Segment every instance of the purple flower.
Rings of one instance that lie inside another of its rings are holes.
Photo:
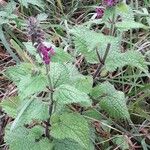
[[[47,42],[43,42],[39,44],[37,48],[42,57],[45,64],[49,64],[52,56],[55,54],[54,47],[55,46]]]
[[[104,9],[99,7],[97,8],[96,9],[96,14],[97,16],[95,17],[99,19],[103,17],[104,13]]]
[[[118,1],[119,0],[103,0],[103,4],[107,6],[107,7],[111,7],[116,5]]]

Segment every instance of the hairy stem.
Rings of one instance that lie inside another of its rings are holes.
[[[110,35],[113,36],[114,36],[115,32],[115,13],[114,11],[111,22]]]
[[[50,65],[46,65],[46,72],[49,84],[51,90],[50,91],[50,98],[49,107],[48,114],[49,112],[49,117],[46,122],[45,132],[45,136],[50,139],[50,135],[49,128],[51,125],[50,121],[53,109],[53,90],[51,89],[53,89],[50,76],[49,73],[50,69]]]
[[[93,76],[93,79],[95,79],[99,74],[102,68],[105,63],[105,61],[109,52],[111,44],[109,43],[108,42],[107,47],[103,58],[101,59],[97,49],[96,50],[97,55],[100,63],[96,71]],[[110,34],[112,36],[114,36],[115,28],[115,13],[113,13],[112,19],[111,23],[112,21],[111,25]]]
[[[93,79],[95,79],[99,74],[102,68],[105,63],[105,61],[109,52],[111,44],[109,43],[108,42],[107,46],[103,59],[101,60],[99,65],[94,75],[93,74]],[[99,56],[98,55],[98,57],[99,57]]]

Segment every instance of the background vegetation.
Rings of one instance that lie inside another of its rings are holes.
[[[149,82],[150,48],[150,0],[132,0],[120,1],[115,7],[106,8],[103,18],[96,18],[96,8],[103,5],[101,0],[14,0],[7,1],[0,0],[0,102],[0,149],[6,149],[19,150],[23,149],[66,150],[85,150],[100,149],[104,150],[111,149],[117,150],[136,149],[150,150],[150,86]],[[50,133],[54,139],[52,144],[43,137],[48,137],[45,132],[42,137],[41,143],[36,141],[39,133],[43,133],[42,128],[37,125],[47,127],[46,121],[50,114],[47,114],[47,105],[42,105],[47,102],[48,97],[47,94],[51,89],[46,88],[47,84],[45,77],[40,75],[46,74],[42,60],[37,52],[36,47],[33,46],[29,36],[29,25],[27,21],[31,15],[38,19],[39,24],[38,28],[42,30],[46,40],[55,46],[55,54],[51,59],[51,71],[50,75],[55,89],[54,98],[62,104],[57,107],[52,120],[52,129],[50,129]],[[39,101],[33,100],[29,108],[29,96],[43,100]],[[72,127],[76,134],[74,134],[66,129],[66,126]],[[60,127],[57,120],[61,120],[60,125],[64,124],[63,131],[59,131]],[[20,124],[26,126],[20,129]],[[27,128],[32,132],[27,134]],[[13,129],[18,129],[13,132],[9,132]],[[64,92],[67,96],[63,96]],[[86,141],[89,137],[89,142]]]

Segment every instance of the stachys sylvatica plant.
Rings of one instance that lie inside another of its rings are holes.
[[[5,141],[10,150],[95,150],[97,143],[100,139],[96,131],[95,133],[96,124],[102,124],[104,130],[110,131],[105,128],[115,129],[110,125],[114,125],[111,119],[119,119],[131,121],[126,101],[128,97],[122,91],[118,91],[108,79],[110,74],[125,68],[130,70],[132,68],[140,72],[143,72],[148,75],[148,69],[143,55],[134,47],[130,47],[126,51],[122,47],[124,35],[127,30],[141,28],[146,29],[147,26],[134,21],[134,15],[132,9],[122,1],[104,0],[101,5],[96,10],[96,16],[93,20],[71,28],[68,25],[66,32],[73,50],[69,52],[65,51],[61,47],[57,47],[47,38],[45,33],[40,27],[40,22],[34,17],[29,17],[27,26],[29,41],[23,43],[26,48],[29,60],[16,65],[7,69],[5,73],[7,77],[13,81],[18,90],[18,94],[9,98],[9,100],[5,100],[0,104],[5,112],[14,120],[8,125],[5,131]],[[85,63],[89,68],[86,73],[77,68],[77,59],[84,58]],[[107,30],[107,34],[98,29],[95,31],[92,24],[100,25]],[[107,120],[102,114],[106,114],[110,119]],[[95,70],[90,72],[94,65]]]

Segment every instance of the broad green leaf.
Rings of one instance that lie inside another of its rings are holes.
[[[34,99],[27,108],[22,115],[19,122],[22,124],[26,123],[26,124],[30,123],[34,120],[42,121],[48,119],[49,116],[48,111],[48,103],[40,101],[39,99]],[[27,101],[28,103],[28,99],[22,102],[22,105],[19,106],[21,107],[18,107],[18,113],[21,111],[24,106]]]
[[[81,115],[73,113],[74,114],[68,114],[66,113],[58,116],[53,116],[57,118],[53,118],[52,120],[52,122],[51,135],[56,139],[64,140],[66,139],[70,139],[80,144],[82,147],[87,149],[89,147],[90,141],[90,132],[87,121]]]
[[[42,0],[19,0],[20,4],[26,7],[27,9],[29,4],[35,5],[41,8],[43,8],[44,5],[43,4]]]
[[[10,47],[10,46],[5,37],[4,32],[1,25],[0,26],[0,39],[2,42],[7,51],[11,56],[17,63],[20,63],[20,60],[13,51]],[[6,20],[0,18],[1,20],[0,21],[3,21],[1,22],[5,23],[9,20],[4,21]],[[0,22],[0,24],[1,24],[1,23]]]
[[[25,44],[26,49],[29,53],[30,55],[34,56],[36,60],[40,63],[42,63],[42,60],[40,56],[37,52],[36,48],[33,46],[32,42],[23,42],[24,46]]]
[[[7,3],[7,4],[4,8],[4,12],[5,10],[8,14],[12,15],[11,14],[15,11],[17,3],[15,1],[11,0],[11,1]]]
[[[114,95],[107,96],[101,99],[100,104],[100,105],[102,108],[103,109],[107,112],[109,113],[109,115],[117,119],[121,118],[128,119],[130,118],[128,110],[126,104],[124,94],[123,92],[117,91],[119,92],[115,92]]]
[[[79,73],[79,72],[76,66],[71,64],[72,63],[69,63],[65,65],[67,68],[69,72],[69,80],[70,78],[69,84],[73,85],[71,84],[73,84],[79,79],[83,77],[83,75]]]
[[[37,20],[39,21],[43,21],[47,19],[48,18],[48,14],[44,13],[41,13],[37,15]]]
[[[117,10],[124,13],[128,13],[128,9],[129,9],[127,4],[124,2],[122,2],[118,4],[116,8]]]
[[[126,102],[125,97],[123,92],[119,91],[116,90],[113,85],[112,86],[109,82],[105,82],[93,88],[93,90],[91,92],[91,96],[95,99],[100,101],[100,107],[105,110],[105,111],[109,113],[109,115],[117,119],[122,118],[127,119],[131,118],[130,117],[127,106],[126,107]]]
[[[102,19],[106,24],[108,20],[112,18],[112,17],[115,12],[115,7],[111,7],[106,9],[102,18]]]
[[[112,140],[114,144],[118,145],[121,149],[121,150],[125,150],[130,149],[128,142],[128,139],[123,135],[116,135],[114,139]]]
[[[15,118],[15,119],[12,124],[11,129],[12,130],[16,129],[18,126],[30,123],[35,120],[38,121],[42,121],[48,119],[49,116],[48,111],[48,104],[37,99],[30,99],[31,100],[27,99],[23,101],[22,101],[18,99],[16,103],[16,99],[12,99],[6,103],[5,101],[4,105],[2,102],[2,106],[4,106],[4,109],[7,114],[8,112],[8,115]],[[14,114],[11,114],[12,113]]]
[[[54,145],[55,150],[88,150],[86,149],[85,149],[80,145],[76,142],[72,140],[66,139],[62,139],[64,140],[59,140],[55,141],[55,147]]]
[[[60,63],[56,63],[52,62],[50,66],[50,72],[49,72],[53,88],[59,87],[58,86],[68,82],[69,80],[69,72],[66,66]]]
[[[124,21],[116,23],[116,25],[115,25],[118,29],[126,31],[132,29],[138,29],[139,28],[148,29],[148,27],[141,23],[133,21],[127,21],[129,20],[125,21]]]
[[[63,139],[65,140],[58,140],[54,141],[54,146],[55,144],[54,149],[57,150],[94,150],[94,147],[92,143],[91,142],[91,146],[90,144],[88,148],[84,148],[78,143],[73,140],[67,139]]]
[[[26,73],[31,74],[34,67],[32,64],[28,63],[22,63],[15,66],[12,66],[8,68],[7,69],[5,73],[6,76],[10,79],[16,83],[20,83],[18,82],[26,75],[28,74]]]
[[[146,70],[148,69],[143,56],[140,52],[134,51],[128,51],[124,53],[114,53],[108,56],[106,60],[106,63],[105,64],[106,70],[111,71],[111,72],[114,71],[118,68],[120,68],[127,65],[134,67],[136,67],[140,69],[145,72],[149,72]]]
[[[33,45],[32,42],[23,42],[23,43],[25,46],[28,52],[32,55],[36,55],[37,54],[37,50],[36,49]]]
[[[18,55],[21,59],[22,60],[25,62],[29,62],[28,58],[27,60],[27,55],[26,54],[20,46],[15,40],[11,39],[10,42],[12,46],[15,50]]]
[[[6,129],[5,138],[5,142],[9,145],[9,149],[12,150],[38,150],[36,149],[41,150],[52,150],[53,148],[53,144],[49,141],[46,139],[39,139],[41,138],[44,131],[42,127],[37,126],[31,129],[27,129],[24,127],[20,127],[16,128],[12,133],[9,129]]]
[[[21,101],[20,101],[19,97],[10,97],[8,98],[3,100],[0,104],[0,105],[6,114],[7,113],[10,117],[14,117],[12,118],[16,117],[17,113],[17,110],[20,105],[21,105]]]
[[[86,41],[80,37],[79,36],[74,38],[75,47],[77,51],[78,52],[82,54],[83,56],[84,54],[85,59],[90,63],[97,63],[98,61],[97,54],[96,56],[96,51],[88,51],[88,46],[86,45],[88,45]]]
[[[89,97],[86,93],[80,91],[74,87],[69,85],[64,85],[66,84],[62,85],[57,88],[56,89],[53,96],[54,96],[54,100],[61,104],[65,104],[78,103],[84,103],[86,105],[91,105],[91,101]]]
[[[93,78],[90,76],[84,76],[80,78],[75,81],[74,86],[79,90],[82,92],[87,93],[87,94],[91,91],[93,84]]]
[[[57,49],[56,47],[55,54],[52,58],[52,62],[70,62],[68,61],[72,60],[72,58],[70,54],[66,52],[62,49],[58,48]]]
[[[112,47],[113,51],[118,51],[118,45],[120,41],[119,42],[118,38],[111,36],[107,36],[101,33],[98,33],[94,31],[88,29],[84,27],[85,28],[81,27],[77,27],[75,28],[71,30],[70,29],[70,33],[74,35],[74,36],[83,40],[86,42],[86,45],[88,49],[87,52],[92,51],[96,48],[96,46],[101,49],[98,51],[102,52],[103,55],[104,53],[108,43],[112,44],[111,45],[111,49]]]
[[[117,14],[121,17],[122,21],[130,21],[128,22],[133,21],[134,21],[134,14],[132,8],[128,5],[123,2],[121,3],[118,5],[117,4],[116,10],[116,14]]]
[[[90,109],[83,112],[83,115],[97,120],[102,120],[102,116],[101,115],[97,110],[93,108],[94,109]]]
[[[110,54],[114,52],[119,52],[119,49],[120,39],[115,37],[109,36],[107,36],[101,33],[98,33],[94,31],[92,31],[86,28],[80,27],[78,27],[71,30],[69,31],[75,36],[74,40],[76,51],[84,55],[87,61],[92,64],[97,63],[99,62],[96,53],[96,47],[101,57],[104,55],[108,42],[109,43],[111,44],[109,55]]]
[[[18,85],[19,93],[20,98],[22,99],[32,95],[33,94],[40,92],[44,90],[45,90],[46,86],[48,85],[47,78],[46,76],[39,74],[40,75],[35,75],[33,76],[29,75],[22,77],[22,78]]]

